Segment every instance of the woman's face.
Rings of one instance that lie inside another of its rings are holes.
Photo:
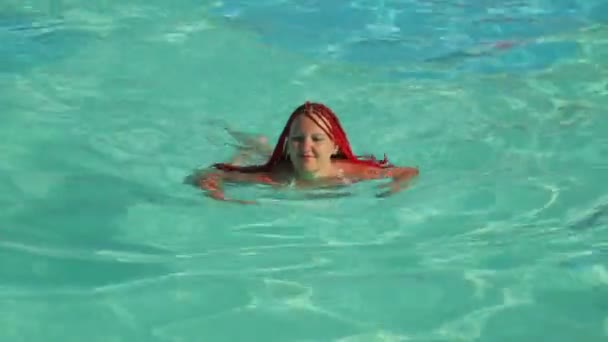
[[[313,121],[308,115],[301,114],[293,122],[290,128],[287,145],[287,152],[294,167],[297,173],[310,177],[327,175],[332,168],[331,157],[337,150],[337,146],[333,141],[317,123],[324,126],[326,130],[331,132],[328,122],[322,116],[315,114],[310,114],[315,117]]]

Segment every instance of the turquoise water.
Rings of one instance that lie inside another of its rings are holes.
[[[140,1],[126,3],[69,1],[4,2],[0,7],[0,204],[0,308],[0,341],[604,341],[608,336],[608,105],[608,35],[606,7],[601,1],[497,1],[474,5],[461,1],[355,1],[348,3],[309,1],[228,1],[224,3]],[[371,185],[352,188],[355,196],[312,201],[294,200],[292,194],[253,188],[229,189],[229,194],[242,198],[263,197],[261,206],[235,206],[210,200],[180,182],[192,169],[229,158],[231,139],[209,121],[223,120],[239,130],[276,138],[290,111],[305,100],[323,101],[339,114],[357,153],[387,154],[393,163],[419,166],[422,174],[413,188],[379,201]],[[510,49],[498,43],[515,42]]]

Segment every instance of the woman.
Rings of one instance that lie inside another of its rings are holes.
[[[252,201],[245,201],[226,198],[221,185],[223,181],[242,183],[260,183],[278,187],[291,184],[301,188],[312,187],[341,186],[364,180],[391,178],[391,182],[382,186],[389,189],[377,196],[383,197],[404,189],[409,180],[419,175],[419,169],[408,167],[397,167],[388,163],[387,157],[380,161],[373,157],[358,157],[354,155],[347,137],[337,117],[332,110],[320,103],[311,103],[307,102],[294,110],[287,122],[272,153],[265,164],[257,165],[241,165],[242,154],[238,156],[230,163],[215,163],[211,170],[189,178],[189,182],[203,189],[209,197],[219,200],[243,203],[256,203]],[[253,143],[253,148],[258,151],[268,149],[263,143],[263,137]]]

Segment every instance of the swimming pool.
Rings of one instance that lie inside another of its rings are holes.
[[[137,1],[121,4],[99,1],[8,2],[0,8],[0,54],[1,217],[0,260],[0,340],[125,341],[603,341],[608,336],[608,126],[607,7],[600,1],[488,1],[470,5],[465,1],[353,1],[340,6],[334,1],[250,1],[216,3]],[[413,188],[379,201],[369,186],[354,187],[355,196],[319,201],[290,201],[290,195],[256,188],[230,189],[235,195],[264,197],[260,207],[234,206],[209,200],[180,182],[191,169],[230,157],[229,138],[209,122],[221,120],[241,130],[276,138],[290,111],[305,100],[323,101],[337,112],[357,153],[387,154],[393,163],[419,166],[422,174]]]

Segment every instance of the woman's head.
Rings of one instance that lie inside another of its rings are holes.
[[[285,153],[288,157],[295,171],[302,176],[309,177],[313,177],[317,175],[327,175],[331,173],[332,167],[331,159],[338,154],[340,147],[336,142],[334,137],[337,126],[330,113],[321,106],[317,104],[312,104],[306,103],[303,109],[296,111],[288,128],[288,134],[286,138],[285,149]]]
[[[342,159],[357,163],[361,163],[381,167],[388,166],[386,158],[382,161],[378,161],[374,158],[359,159],[353,153],[348,139],[338,118],[332,110],[320,103],[306,102],[295,109],[291,114],[277,142],[270,158],[266,164],[258,166],[240,167],[223,164],[215,164],[214,166],[220,169],[247,172],[270,171],[275,166],[281,163],[290,163],[295,171],[310,175],[328,173],[331,169],[331,159]]]

